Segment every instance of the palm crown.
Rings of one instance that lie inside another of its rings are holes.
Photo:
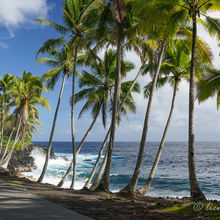
[[[97,56],[87,62],[85,62],[89,59],[87,55],[83,55],[79,57],[78,62],[80,64],[84,64],[90,67],[92,74],[87,72],[88,71],[83,71],[83,77],[79,81],[79,85],[81,88],[86,86],[87,87],[76,94],[76,103],[86,98],[86,102],[83,107],[79,115],[79,118],[83,112],[88,109],[92,109],[92,116],[96,115],[97,110],[101,108],[102,112],[102,121],[104,126],[106,126],[106,121],[107,111],[109,107],[111,110],[113,87],[114,89],[115,74],[115,70],[117,55],[116,51],[110,50],[106,52],[103,60]],[[133,63],[127,62],[123,62],[122,69],[123,75],[123,79],[126,75],[126,73],[130,72],[134,67]],[[130,95],[125,104],[131,111],[135,111],[134,101]],[[121,96],[125,95],[129,88],[130,82],[122,82],[122,91]],[[133,91],[138,92],[139,90],[139,86],[137,83],[133,90]],[[126,113],[125,108],[122,108],[122,112]]]

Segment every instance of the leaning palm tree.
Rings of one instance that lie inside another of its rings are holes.
[[[71,49],[66,45],[65,44],[61,51],[58,51],[58,50],[54,48],[49,51],[49,55],[50,55],[55,58],[54,59],[50,58],[42,58],[38,59],[39,62],[48,64],[49,65],[53,67],[52,69],[45,73],[42,77],[46,82],[47,80],[47,86],[51,89],[53,89],[60,76],[62,76],[62,82],[59,95],[57,104],[54,116],[52,127],[49,140],[47,153],[43,169],[40,176],[38,180],[38,182],[42,182],[45,175],[49,159],[52,146],[52,142],[54,134],[56,123],[57,118],[61,100],[66,78],[70,76],[73,70],[72,64],[73,62],[73,53]]]
[[[154,67],[151,72],[153,76],[152,84],[152,88],[150,92],[149,97],[148,103],[145,116],[144,123],[138,155],[135,168],[132,176],[129,182],[119,193],[126,194],[133,194],[135,190],[139,176],[142,163],[147,134],[148,130],[148,126],[153,98],[155,91],[156,86],[162,63],[164,56],[165,49],[176,33],[176,29],[172,31],[169,21],[169,9],[162,11],[158,8],[154,2],[147,2],[143,9],[143,4],[141,4],[141,11],[140,13],[142,18],[140,21],[139,31],[148,39],[153,40],[157,43],[157,48],[152,50],[151,54],[152,54],[151,58],[148,63],[145,69],[145,73],[149,72],[149,66],[153,65]],[[160,16],[162,12],[163,16]]]
[[[113,106],[112,113],[110,137],[109,139],[108,150],[107,149],[108,155],[105,170],[103,174],[102,178],[98,186],[97,185],[97,190],[105,191],[109,191],[109,184],[110,172],[112,160],[113,147],[114,147],[115,132],[117,121],[119,113],[120,100],[121,80],[121,67],[123,59],[124,44],[125,36],[124,29],[125,31],[125,24],[128,19],[126,19],[126,14],[127,16],[125,2],[124,0],[114,0],[110,1],[111,5],[110,5],[116,29],[115,29],[117,33],[116,41],[117,47],[117,62],[116,67],[115,84],[114,93]]]
[[[13,80],[14,76],[8,74],[4,74],[4,76],[2,79],[0,76],[0,92],[2,92],[1,112],[1,123],[0,134],[1,132],[0,141],[0,152],[1,154],[3,140],[4,130],[4,121],[5,107],[6,101],[9,97],[10,95],[10,91],[14,85],[14,81]]]
[[[162,137],[158,150],[155,160],[149,175],[145,184],[140,189],[136,190],[143,195],[147,193],[150,187],[155,173],[159,162],[166,138],[171,121],[174,109],[177,91],[179,85],[183,79],[188,79],[189,77],[190,55],[190,45],[188,40],[184,40],[176,39],[174,43],[174,48],[170,48],[170,49],[166,51],[165,55],[164,62],[161,67],[161,72],[162,76],[158,80],[158,85],[157,83],[158,88],[162,86],[167,82],[169,82],[173,88],[173,93],[171,107],[168,118]],[[203,58],[202,61],[199,59],[197,60],[196,71],[198,78],[207,67],[202,63],[206,61]],[[145,88],[145,94],[148,96],[152,86],[152,83],[149,83]],[[199,54],[198,55],[199,58]]]
[[[191,42],[192,40],[191,55],[191,62],[190,77],[189,100],[189,138],[188,157],[189,177],[190,183],[191,197],[193,200],[206,199],[200,188],[197,180],[195,168],[195,158],[194,150],[195,146],[194,139],[194,112],[195,90],[195,79],[196,57],[196,48],[198,43],[197,40],[197,25],[198,21],[206,27],[210,34],[219,34],[219,29],[220,23],[219,19],[215,19],[208,16],[207,13],[212,10],[220,10],[220,0],[186,0],[188,1],[182,0],[169,0],[164,4],[172,5],[174,10],[173,18],[172,23],[176,26],[182,22],[184,24],[191,19],[192,29],[192,35]],[[200,16],[204,16],[205,20],[200,19]]]
[[[117,55],[116,51],[110,49],[105,52],[104,60],[94,54],[91,59],[88,54],[82,55],[78,57],[78,64],[82,65],[83,64],[90,68],[93,74],[86,72],[88,71],[83,71],[83,77],[79,79],[79,84],[80,88],[87,87],[76,94],[76,100],[75,98],[76,103],[83,100],[86,100],[86,102],[83,106],[80,112],[79,117],[87,110],[91,110],[92,115],[93,119],[92,123],[82,139],[75,153],[75,159],[80,151],[88,135],[95,123],[97,119],[100,111],[102,115],[102,122],[105,128],[106,126],[106,120],[108,107],[112,92],[113,92],[114,84],[115,67],[116,65]],[[73,167],[74,171],[74,175],[76,175],[76,165],[74,165],[72,161],[64,177],[57,186],[61,187],[68,174]],[[133,64],[129,62],[123,62],[123,76],[134,68]],[[127,85],[127,83],[122,85]]]
[[[29,118],[36,118],[39,113],[38,108],[37,110],[36,105],[40,105],[46,108],[50,108],[49,104],[46,98],[42,96],[42,92],[44,88],[42,80],[38,76],[34,76],[30,73],[24,72],[21,77],[14,78],[14,85],[11,91],[12,96],[13,100],[10,105],[15,107],[14,112],[13,110],[12,116],[15,120],[15,124],[16,132],[13,144],[8,154],[6,155],[7,150],[7,146],[4,153],[5,156],[2,159],[0,163],[3,168],[7,168],[8,164],[10,160],[14,149],[24,130],[26,129]],[[14,133],[14,127],[11,132]]]
[[[52,47],[63,44],[68,39],[68,46],[74,51],[74,55],[72,77],[72,90],[71,113],[71,131],[72,139],[73,157],[75,150],[75,141],[74,120],[75,86],[76,66],[77,56],[79,51],[84,48],[91,43],[94,39],[94,29],[96,22],[96,15],[88,16],[89,8],[94,5],[95,0],[64,0],[63,11],[63,21],[65,25],[60,25],[55,23],[48,20],[41,19],[37,19],[38,22],[42,23],[42,22],[47,24],[53,28],[60,33],[65,35],[59,38],[47,40],[44,44],[39,50],[38,53],[48,51]],[[75,158],[73,158],[74,162],[75,164]],[[73,177],[74,179],[74,174]]]
[[[126,94],[125,93],[121,99],[119,110],[120,112],[125,102],[126,101],[130,94],[133,90],[139,77],[143,73],[149,54],[148,52],[151,50],[152,46],[153,46],[151,42],[146,42],[139,37],[134,37],[133,34],[131,39],[130,37],[126,43],[126,48],[130,49],[133,47],[139,56],[142,64],[137,74],[131,84]],[[84,188],[88,188],[92,180],[98,166],[99,161],[105,148],[110,133],[111,127],[110,127],[107,132],[101,147],[99,151],[97,159],[90,175],[84,186]],[[95,179],[90,187],[90,190],[95,190],[99,183],[106,165],[108,153],[107,150],[98,172]]]

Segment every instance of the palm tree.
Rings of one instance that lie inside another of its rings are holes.
[[[62,82],[59,95],[57,104],[54,116],[52,127],[49,140],[47,153],[43,169],[41,174],[38,180],[38,182],[42,182],[45,175],[49,159],[52,146],[52,142],[54,133],[59,109],[62,95],[65,83],[66,77],[70,76],[73,70],[72,64],[73,62],[73,53],[70,48],[66,45],[65,44],[61,51],[59,51],[56,49],[51,49],[48,54],[55,58],[54,59],[50,58],[42,58],[38,59],[39,62],[48,64],[49,65],[53,67],[52,69],[45,73],[44,72],[43,79],[47,82],[47,86],[51,89],[53,89],[60,76],[62,75]]]
[[[55,39],[51,39],[45,42],[43,46],[39,49],[38,53],[43,52],[50,50],[50,48],[59,45],[61,45],[67,38],[69,47],[74,51],[74,55],[72,77],[72,90],[71,113],[71,129],[72,139],[73,157],[74,165],[76,161],[74,157],[75,151],[74,113],[75,93],[75,81],[76,69],[77,55],[79,50],[86,47],[86,45],[90,44],[93,39],[92,38],[94,31],[94,27],[96,19],[96,16],[88,16],[86,11],[89,11],[89,7],[96,1],[94,0],[64,0],[63,13],[63,19],[65,26],[57,24],[53,22],[47,20],[41,19],[36,20],[41,23],[45,23],[52,27],[57,31],[62,34],[69,35]],[[72,177],[75,178],[74,172]],[[76,182],[73,179],[72,183]]]
[[[139,77],[143,72],[144,68],[146,64],[147,59],[146,58],[146,54],[142,53],[140,48],[139,47],[135,47],[138,49],[138,53],[140,56],[142,64],[130,87],[125,95],[122,99],[119,109],[121,112],[121,109],[124,104],[124,103],[129,96],[135,85]],[[84,186],[84,188],[88,188],[89,185],[95,173],[98,166],[98,164],[104,150],[110,133],[111,127],[110,127],[105,137],[101,147],[96,161],[92,171],[87,181]],[[101,165],[94,181],[90,188],[90,190],[95,190],[98,185],[104,170],[107,161],[108,151],[106,151],[103,161]]]
[[[76,100],[75,98],[76,103],[82,100],[86,100],[86,102],[82,108],[81,112],[79,113],[79,119],[83,113],[88,110],[91,109],[93,119],[92,123],[87,131],[84,136],[77,149],[75,153],[75,158],[76,158],[82,147],[88,135],[95,123],[101,110],[102,116],[102,122],[105,128],[106,126],[106,120],[108,107],[110,98],[113,90],[114,84],[115,67],[116,65],[117,55],[116,51],[110,50],[105,51],[105,55],[103,60],[94,54],[91,59],[89,54],[82,55],[78,57],[78,64],[82,65],[83,64],[90,68],[92,74],[88,73],[87,71],[83,71],[83,77],[79,81],[79,85],[82,89],[82,87],[87,87],[76,94]],[[134,68],[133,64],[129,62],[123,62],[123,76]],[[68,174],[73,167],[74,171],[74,175],[76,175],[76,164],[74,167],[73,160],[64,177],[57,186],[61,187],[63,183]],[[123,87],[127,86],[127,82],[123,83]],[[137,84],[135,89],[138,90]]]
[[[148,191],[150,187],[159,162],[160,158],[164,145],[168,131],[172,117],[174,109],[175,102],[177,90],[180,83],[182,79],[190,77],[188,73],[190,61],[190,46],[188,40],[182,40],[176,39],[174,44],[174,48],[172,48],[166,51],[164,61],[161,68],[161,74],[165,74],[165,76],[161,76],[158,80],[157,86],[159,87],[163,86],[166,82],[169,82],[173,88],[173,94],[170,112],[168,118],[163,134],[158,150],[155,160],[145,185],[141,187],[138,191],[140,194],[145,195]],[[198,61],[196,66],[197,74],[198,75],[202,73],[205,70],[204,65],[201,65],[201,62]],[[145,88],[145,94],[148,96],[152,87],[152,83],[149,83]]]
[[[119,193],[126,194],[133,194],[137,183],[140,172],[146,140],[148,129],[148,124],[151,110],[152,102],[155,91],[156,86],[162,63],[166,46],[169,42],[169,41],[176,32],[176,29],[171,31],[169,20],[169,14],[167,10],[162,11],[156,7],[154,2],[147,2],[144,6],[144,9],[141,9],[141,17],[139,29],[145,36],[145,38],[152,40],[157,43],[157,48],[151,51],[151,57],[148,64],[144,72],[147,73],[149,70],[149,66],[152,65],[154,66],[153,73],[152,88],[150,92],[149,97],[144,123],[142,134],[139,151],[136,163],[136,166],[131,179],[127,186],[124,187]],[[143,8],[143,5],[141,4],[141,8]]]
[[[109,191],[109,181],[110,173],[112,158],[112,154],[114,145],[115,131],[118,116],[119,112],[120,99],[121,81],[121,66],[123,58],[123,51],[124,37],[125,39],[124,32],[125,21],[126,15],[126,11],[125,4],[124,0],[112,0],[111,3],[111,8],[117,32],[117,38],[116,36],[117,46],[117,59],[116,70],[115,81],[114,94],[113,105],[112,114],[111,127],[109,143],[108,148],[108,155],[105,170],[102,178],[97,188],[99,190],[105,191]]]
[[[42,81],[39,77],[35,76],[34,76],[30,73],[24,72],[21,77],[13,78],[15,84],[11,91],[13,99],[14,98],[11,104],[11,106],[16,106],[14,110],[12,115],[13,115],[15,122],[15,126],[17,130],[13,144],[9,152],[1,161],[1,166],[6,169],[11,158],[12,154],[17,142],[20,138],[24,130],[26,129],[28,121],[30,117],[33,119],[39,114],[39,112],[35,105],[40,105],[44,107],[49,109],[50,107],[48,102],[46,98],[43,96],[41,94],[44,89],[44,87]],[[7,146],[4,154],[7,152]],[[14,129],[12,129],[12,134],[14,131]]]
[[[219,26],[220,24],[219,19],[214,19],[208,16],[207,17],[207,12],[211,10],[219,9],[220,3],[218,0],[186,0],[188,1],[183,0],[179,0],[173,1],[169,0],[166,4],[173,4],[175,12],[173,16],[173,22],[174,26],[179,24],[182,20],[185,24],[190,16],[192,23],[192,37],[191,60],[190,78],[189,99],[189,140],[188,157],[189,177],[190,183],[191,197],[193,200],[206,199],[200,188],[197,180],[195,168],[195,157],[194,150],[195,146],[194,139],[194,111],[195,89],[195,78],[196,58],[197,36],[197,21],[202,21],[201,24],[205,24],[204,26],[207,28],[210,34],[214,34],[219,33]],[[205,22],[200,19],[201,15],[205,17]]]
[[[0,131],[1,135],[0,140],[0,152],[1,154],[2,146],[4,131],[4,117],[6,100],[7,100],[11,90],[14,84],[13,77],[13,76],[8,74],[4,74],[4,78],[1,78],[0,76],[0,90],[3,94],[2,95],[1,116],[1,126]]]

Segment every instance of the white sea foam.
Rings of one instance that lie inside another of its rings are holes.
[[[48,165],[47,171],[45,176],[43,180],[43,183],[51,183],[49,184],[57,185],[68,168],[72,159],[72,154],[58,153],[56,153],[57,159],[50,159]],[[84,169],[92,168],[93,165],[91,163],[95,161],[97,157],[97,155],[82,154],[78,154],[77,157],[77,179],[75,183],[75,189],[81,189],[84,185],[86,181],[86,177],[79,177],[79,175],[83,175],[85,173]],[[31,153],[32,154],[29,155],[33,157],[36,168],[34,171],[26,173],[22,173],[26,176],[31,176],[36,179],[38,179],[42,171],[45,160],[45,155],[42,149],[38,148],[34,148]],[[72,173],[70,173],[69,177],[68,177],[63,186],[63,188],[69,188],[71,183]],[[64,156],[67,160],[63,159]]]

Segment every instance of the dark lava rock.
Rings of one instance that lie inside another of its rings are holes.
[[[39,148],[39,150],[44,152],[46,156],[47,150],[47,146],[33,145],[27,145],[29,146],[25,146],[22,150],[16,151],[13,152],[12,158],[9,163],[9,170],[14,170],[17,168],[34,167],[34,161],[33,157],[30,156],[31,152],[34,148]],[[57,158],[54,153],[53,150],[51,150],[50,159],[57,159]]]

